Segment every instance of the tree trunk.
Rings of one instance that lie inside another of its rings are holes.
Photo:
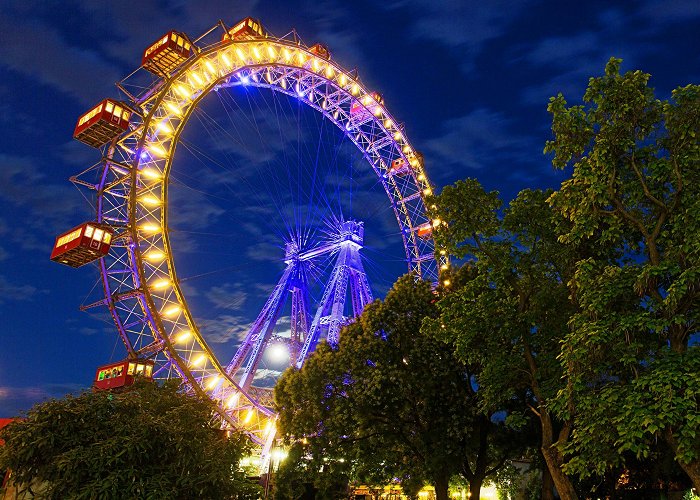
[[[696,492],[700,492],[700,460],[695,459],[688,463],[683,463],[675,457],[676,461],[691,480],[694,488]],[[678,446],[678,442],[673,434],[673,430],[669,427],[664,432],[665,441],[669,444],[674,454],[677,455]]]
[[[539,414],[542,427],[542,443],[541,450],[550,474],[561,500],[579,500],[570,478],[562,471],[563,457],[555,446],[553,426],[549,412],[541,405]],[[568,432],[565,427],[559,435],[559,440],[566,440],[568,436]]]
[[[483,481],[483,477],[474,477],[469,483],[470,500],[480,500],[480,492]]]
[[[541,500],[554,500],[554,494],[553,489],[554,485],[553,483],[552,476],[546,463],[542,471],[542,485]]]
[[[435,490],[436,500],[449,500],[448,494],[449,482],[449,478],[443,474],[435,478],[434,485]]]

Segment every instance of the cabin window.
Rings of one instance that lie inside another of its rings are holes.
[[[101,229],[95,229],[93,237],[94,240],[101,241],[104,231]]]
[[[94,227],[90,225],[87,225],[85,231],[85,236],[88,237],[92,237],[94,229]]]
[[[105,244],[109,244],[111,241],[111,233],[110,233],[107,231],[105,231],[104,235],[102,239],[102,240]]]
[[[177,35],[173,32],[171,35],[171,40],[176,41],[177,37]]]
[[[122,113],[122,117],[124,120],[128,120],[130,115],[128,111],[124,110]]]
[[[181,47],[183,47],[183,38],[179,36],[177,38],[177,44]]]
[[[185,42],[184,45],[185,50],[189,51],[190,47],[190,43],[189,42]]]
[[[105,108],[106,112],[111,113],[113,109],[113,103],[108,101]]]
[[[114,111],[114,116],[119,117],[120,117],[122,111],[122,107],[120,106],[115,106]]]
[[[133,375],[134,373],[136,364],[132,362],[131,362],[128,364],[127,375]]]

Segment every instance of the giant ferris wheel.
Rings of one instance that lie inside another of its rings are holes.
[[[141,67],[117,85],[121,97],[106,99],[78,119],[74,138],[100,150],[101,160],[70,180],[92,191],[97,220],[83,224],[58,237],[51,259],[75,267],[95,261],[99,267],[103,298],[84,307],[106,306],[131,360],[149,360],[156,378],[180,378],[187,390],[213,400],[223,427],[241,429],[264,450],[269,450],[276,433],[270,388],[253,383],[263,349],[283,339],[291,353],[291,364],[301,366],[320,338],[336,344],[340,328],[373,298],[359,252],[363,248],[364,222],[336,214],[324,220],[325,229],[312,245],[305,230],[292,231],[285,242],[284,265],[276,285],[230,361],[220,361],[207,339],[188,299],[188,290],[176,269],[178,238],[172,234],[172,219],[178,213],[177,199],[171,197],[181,150],[197,150],[187,139],[186,127],[191,120],[206,124],[211,116],[201,111],[208,97],[246,88],[270,94],[280,131],[285,128],[277,110],[293,100],[317,118],[312,127],[325,122],[362,159],[353,168],[371,176],[373,185],[383,192],[384,205],[397,224],[393,236],[402,246],[408,271],[433,282],[448,264],[445,254],[436,251],[432,237],[433,227],[441,222],[428,219],[425,198],[433,193],[420,155],[410,143],[401,124],[388,112],[381,95],[365,87],[355,71],[347,71],[333,60],[327,47],[320,44],[305,46],[294,31],[282,37],[271,36],[257,20],[248,17],[231,28],[220,22],[195,40],[177,31],[168,32],[144,51]],[[329,262],[317,300],[309,298],[310,282],[321,266],[313,264],[323,257]],[[288,297],[291,303],[289,334],[282,339],[273,332]],[[258,111],[250,105],[247,116],[242,109],[225,109],[232,122],[251,120]],[[199,152],[199,161],[215,162],[207,152]],[[353,313],[343,312],[348,292]],[[313,185],[321,184],[314,169]],[[251,141],[239,136],[239,146]],[[329,206],[333,194],[324,197]],[[313,157],[299,163],[314,163]]]

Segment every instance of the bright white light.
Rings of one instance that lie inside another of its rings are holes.
[[[279,363],[288,362],[290,354],[288,349],[286,345],[280,343],[276,343],[271,345],[267,350],[266,354],[271,361],[275,363]]]

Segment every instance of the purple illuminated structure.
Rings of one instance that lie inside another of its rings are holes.
[[[311,353],[320,339],[325,337],[331,345],[337,345],[341,327],[361,314],[365,306],[373,299],[367,277],[361,262],[360,251],[363,245],[364,227],[363,222],[351,221],[338,221],[323,243],[310,250],[302,251],[295,242],[287,243],[285,259],[286,267],[279,281],[256,320],[252,325],[245,339],[226,369],[227,373],[233,377],[242,369],[238,385],[244,390],[250,389],[265,348],[272,343],[288,343],[291,358],[298,368]],[[311,261],[325,255],[336,255],[334,266],[313,319],[309,322],[309,297],[308,266]],[[290,338],[275,335],[273,331],[290,294],[292,299]],[[343,315],[349,287],[352,307],[352,318]]]

